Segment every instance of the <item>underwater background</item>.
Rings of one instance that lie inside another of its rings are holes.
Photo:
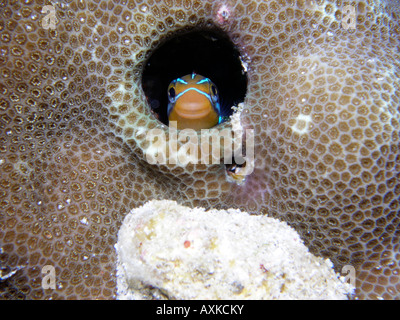
[[[9,0],[0,2],[0,295],[4,299],[114,299],[116,294],[116,256],[114,247],[122,220],[129,211],[153,199],[169,199],[188,206],[220,209],[239,208],[251,213],[279,218],[295,228],[311,252],[332,261],[338,273],[346,264],[356,268],[356,297],[362,299],[399,299],[400,127],[400,13],[397,1],[225,0],[67,0],[63,1]],[[168,83],[194,71],[211,79],[219,89],[224,122],[218,128],[230,128],[231,106],[243,103],[240,119],[243,129],[254,129],[255,155],[254,169],[241,184],[228,180],[226,164],[148,164],[145,154],[149,147],[145,132],[157,128],[169,135],[166,117]],[[42,268],[47,265],[54,266],[57,277],[56,289],[42,289]],[[355,11],[343,10],[348,5]]]

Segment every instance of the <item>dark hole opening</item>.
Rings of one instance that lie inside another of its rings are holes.
[[[142,77],[142,86],[150,107],[157,118],[162,122],[168,125],[167,112],[168,100],[167,91],[169,83],[178,78],[194,72],[210,79],[218,87],[221,110],[221,115],[225,121],[233,112],[231,108],[244,101],[247,87],[247,75],[240,58],[240,53],[227,35],[218,29],[203,29],[186,32],[170,38],[160,45],[152,54],[146,63]]]

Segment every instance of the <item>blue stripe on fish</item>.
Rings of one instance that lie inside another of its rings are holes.
[[[184,80],[180,78],[179,78],[177,79],[176,80],[176,81],[181,83],[183,84],[187,84],[189,83]]]
[[[210,103],[213,103],[211,99],[210,95],[196,88],[189,88],[180,93],[176,96],[175,100],[178,100],[179,98],[180,97],[187,92],[191,90],[194,90],[201,94],[202,94],[207,97],[210,101]]]
[[[201,84],[207,82],[209,82],[209,79],[207,78],[200,80],[196,83],[199,84]]]

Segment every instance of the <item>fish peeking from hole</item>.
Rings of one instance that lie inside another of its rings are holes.
[[[196,130],[209,129],[222,122],[219,98],[217,87],[210,79],[195,73],[193,73],[176,79],[171,82],[168,87],[168,118],[169,122],[176,122],[177,129],[184,129],[188,128]]]

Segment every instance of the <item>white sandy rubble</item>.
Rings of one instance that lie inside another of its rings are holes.
[[[346,299],[353,288],[334,272],[331,261],[313,256],[304,245],[296,231],[283,222],[264,216],[253,216],[235,209],[206,211],[201,208],[190,209],[179,205],[173,201],[151,201],[127,215],[120,229],[116,248],[118,255],[117,279],[118,289],[118,299],[302,299]]]

